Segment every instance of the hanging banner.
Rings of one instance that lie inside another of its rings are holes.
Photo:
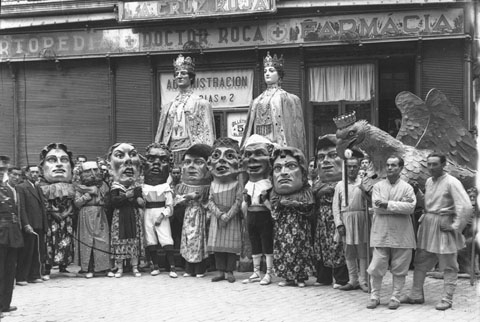
[[[249,107],[253,94],[253,70],[239,69],[237,70],[211,71],[201,71],[197,72],[195,82],[192,87],[194,93],[210,102],[213,108]],[[173,72],[169,73],[161,73],[159,82],[160,86],[160,92],[162,105],[175,99],[179,92],[177,83],[173,76]]]
[[[132,21],[153,20],[176,19],[182,18],[203,17],[233,15],[250,15],[254,13],[267,13],[276,11],[276,0],[157,0],[151,1],[118,2],[119,11],[118,20],[121,22]]]
[[[0,36],[0,59],[55,59],[63,57],[105,54],[152,53],[164,53],[169,51],[182,52],[193,50],[197,52],[209,49],[257,48],[290,45],[310,45],[315,46],[347,43],[352,44],[363,42],[378,42],[396,40],[443,37],[456,37],[465,35],[464,17],[463,8],[454,8],[450,9],[424,10],[401,12],[390,12],[332,16],[316,16],[297,18],[265,19],[233,23],[225,20],[219,20],[216,24],[201,25],[195,24],[143,29],[117,29],[28,34],[16,34]]]

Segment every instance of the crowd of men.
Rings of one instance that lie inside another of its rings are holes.
[[[80,154],[74,163],[72,154],[63,143],[51,143],[41,150],[39,165],[29,165],[22,169],[10,165],[8,156],[0,156],[0,179],[7,173],[7,178],[0,186],[0,312],[9,312],[18,309],[11,305],[13,285],[26,286],[30,283],[41,283],[49,279],[52,267],[57,266],[60,273],[68,273],[68,267],[75,259],[87,279],[102,272],[110,277],[121,278],[128,263],[135,277],[141,277],[140,259],[146,262],[152,276],[160,274],[159,248],[166,253],[169,276],[177,279],[174,245],[179,250],[185,265],[184,277],[204,277],[207,270],[206,259],[213,253],[218,274],[210,280],[235,282],[234,270],[240,253],[250,244],[253,266],[253,274],[241,283],[271,285],[273,274],[283,278],[277,285],[305,287],[310,276],[316,277],[315,285],[330,285],[342,291],[360,290],[370,292],[367,308],[374,310],[379,304],[383,276],[390,270],[393,276],[393,290],[387,308],[395,310],[403,303],[424,304],[423,286],[426,274],[437,265],[444,276],[444,291],[435,309],[440,310],[451,309],[459,268],[456,254],[466,245],[463,230],[471,218],[472,208],[469,196],[459,181],[444,171],[447,161],[445,155],[434,152],[427,157],[427,165],[431,175],[423,190],[400,179],[405,163],[400,155],[391,155],[386,161],[386,178],[380,178],[373,172],[369,160],[359,151],[350,151],[343,159],[336,151],[337,138],[333,133],[318,138],[313,158],[307,163],[304,153],[306,145],[302,105],[298,97],[283,90],[284,59],[267,53],[264,62],[265,91],[252,102],[241,144],[230,138],[216,138],[213,112],[210,103],[194,93],[195,65],[191,58],[180,55],[174,62],[174,77],[179,89],[177,97],[162,107],[155,143],[148,146],[144,158],[130,143],[116,143],[109,148],[106,158],[93,162]],[[413,284],[407,296],[403,290],[413,254],[415,248]],[[264,255],[267,271],[262,275],[260,267]],[[421,218],[414,216],[415,209],[424,208]]]
[[[327,244],[318,259],[325,266],[316,269],[317,285],[333,283],[335,287],[345,291],[360,289],[368,293],[371,282],[370,299],[366,308],[373,309],[379,305],[382,279],[389,268],[393,276],[393,289],[388,308],[397,309],[401,303],[420,304],[424,302],[423,284],[427,272],[433,269],[437,263],[444,274],[444,292],[436,308],[442,311],[451,307],[458,274],[457,251],[465,246],[462,233],[472,213],[472,208],[468,194],[459,182],[444,171],[445,156],[435,153],[428,156],[428,166],[431,176],[426,185],[424,195],[399,177],[404,166],[403,159],[397,155],[387,159],[387,177],[370,186],[359,175],[361,168],[372,175],[371,168],[366,160],[355,154],[346,161],[346,179],[348,184],[335,178],[331,207],[334,231],[324,230],[331,236],[313,236],[313,239],[337,238],[338,243],[333,248],[345,257],[346,269],[341,268],[341,262],[328,264]],[[41,169],[37,166],[28,166],[22,169],[9,165],[9,157],[1,156],[0,177],[7,173],[7,179],[0,187],[1,207],[0,228],[0,279],[2,312],[14,311],[16,307],[10,305],[14,278],[18,286],[25,286],[31,283],[41,283],[49,279],[50,269],[47,258],[47,243],[45,239],[51,226],[45,205],[45,197],[39,185],[41,181]],[[316,166],[310,169],[309,176],[314,188],[323,181],[327,183],[333,165],[339,158],[332,144],[324,146],[320,144],[317,149]],[[412,257],[412,251],[416,247],[413,284],[409,296],[402,292]],[[424,209],[416,238],[413,211],[420,203]],[[172,168],[171,185],[179,184],[180,168]],[[314,223],[322,220],[321,206],[316,204]],[[87,160],[81,155],[77,160],[77,167]],[[67,267],[59,265],[60,272],[68,272]],[[326,268],[330,269],[329,273],[321,275]],[[313,190],[318,195],[321,189]],[[110,184],[108,177],[103,178]]]

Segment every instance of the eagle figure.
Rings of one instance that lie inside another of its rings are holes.
[[[401,175],[403,179],[410,183],[415,182],[422,188],[430,175],[427,166],[427,156],[433,151],[444,153],[447,157],[446,172],[459,179],[466,188],[474,186],[478,156],[475,140],[460,117],[459,111],[440,90],[430,89],[424,101],[412,93],[405,91],[398,94],[395,101],[397,108],[402,112],[402,124],[396,138],[363,120],[356,121],[354,113],[340,116],[334,119],[337,126],[337,152],[343,157],[346,149],[359,148],[370,156],[375,173],[380,177],[386,177],[385,165],[387,158],[391,155],[398,155],[403,157],[405,164]]]

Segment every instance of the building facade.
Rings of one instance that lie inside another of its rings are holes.
[[[177,95],[172,63],[179,53],[194,57],[196,64],[195,92],[211,102],[214,109],[217,136],[241,137],[249,103],[264,90],[262,59],[268,53],[285,56],[285,73],[282,88],[301,97],[304,112],[308,147],[307,155],[312,155],[316,136],[335,132],[333,116],[353,110],[362,118],[395,135],[400,125],[401,116],[394,103],[398,93],[407,89],[423,99],[431,88],[441,89],[460,110],[463,118],[472,129],[475,125],[472,66],[476,51],[474,41],[476,3],[472,1],[403,1],[233,0],[147,0],[143,1],[3,0],[0,13],[0,148],[2,153],[12,155],[17,164],[37,163],[40,148],[52,141],[63,141],[76,154],[85,154],[91,159],[103,155],[111,144],[121,141],[133,142],[141,152],[154,138],[161,106]]]

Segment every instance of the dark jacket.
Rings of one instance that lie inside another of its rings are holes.
[[[16,189],[19,197],[20,209],[20,214],[22,225],[22,227],[29,225],[34,229],[47,231],[46,230],[48,226],[47,219],[44,196],[42,192],[39,187],[35,185],[35,188],[30,182],[24,181],[24,182],[16,186]]]
[[[20,218],[18,214],[17,208],[18,208],[15,202],[15,197],[12,191],[7,186],[0,185],[0,246],[4,247],[8,247],[17,248],[23,247],[23,235],[22,237]]]

